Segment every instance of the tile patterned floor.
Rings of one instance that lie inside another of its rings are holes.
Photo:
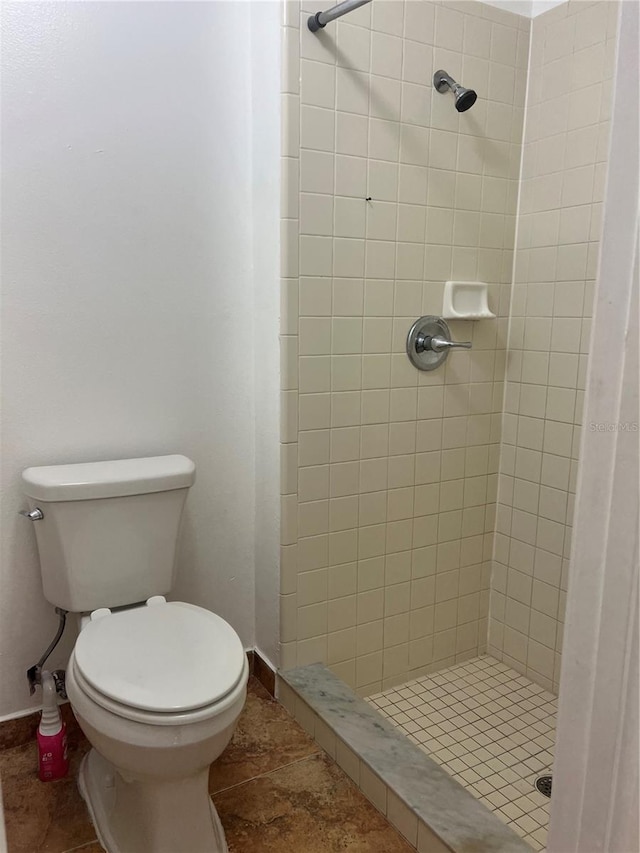
[[[550,806],[550,800],[535,789],[535,778],[552,769],[557,707],[556,697],[507,666],[488,656],[483,656],[450,667],[395,688],[370,696],[367,700],[406,734],[537,851],[545,848]]]
[[[230,853],[281,853],[287,851],[314,853],[411,853],[412,848],[362,795],[345,773],[325,754],[279,704],[252,677],[247,702],[232,742],[210,771],[209,789],[226,832]],[[34,741],[0,751],[0,762],[9,853],[103,853],[75,783],[77,768],[88,746],[77,726],[70,722],[68,731],[72,771],[67,779],[45,784],[38,782]],[[175,853],[202,853],[184,850]]]

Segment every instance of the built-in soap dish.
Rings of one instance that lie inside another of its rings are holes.
[[[497,316],[489,310],[488,301],[488,284],[484,282],[472,282],[446,281],[444,290],[442,317],[446,319],[467,319],[471,320],[487,318],[493,318]]]

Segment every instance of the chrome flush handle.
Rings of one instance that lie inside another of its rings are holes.
[[[40,508],[36,508],[30,511],[26,510],[19,510],[18,514],[29,519],[33,521],[38,521],[44,519],[44,514]]]

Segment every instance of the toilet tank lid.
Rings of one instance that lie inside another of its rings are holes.
[[[175,454],[162,456],[26,468],[22,475],[25,493],[29,497],[44,501],[69,501],[128,496],[188,488],[195,482],[195,464],[183,455]]]

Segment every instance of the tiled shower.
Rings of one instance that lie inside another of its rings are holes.
[[[391,695],[472,660],[498,667],[523,690],[543,694],[549,710],[558,690],[572,516],[608,144],[617,3],[568,1],[533,19],[479,1],[374,0],[316,34],[305,23],[322,5],[287,3],[283,30],[282,269],[282,438],[281,665],[284,670],[320,661],[362,696],[375,696],[378,707],[394,705]],[[472,341],[472,350],[453,352],[442,369],[424,373],[411,366],[404,349],[408,329],[420,315],[441,315],[446,280],[487,281],[492,319],[450,322],[453,340]],[[451,98],[433,90],[432,75],[440,67],[479,95],[473,108],[458,114]],[[527,821],[514,829],[541,850],[545,824]],[[545,748],[552,751],[554,718],[548,710]],[[420,743],[414,728],[388,714],[394,723]]]
[[[488,635],[492,652],[549,689],[557,685],[567,555],[606,158],[616,3],[566,3],[532,20],[480,3],[377,0],[313,35],[305,25],[312,6],[288,5],[284,39],[283,99],[282,466],[283,501],[281,635],[284,668],[321,660],[365,695],[486,650]],[[412,368],[404,352],[407,330],[418,315],[440,312],[445,280],[488,280],[494,320],[452,322],[453,338],[473,340],[473,350],[454,353],[440,370],[425,374]],[[441,67],[480,93],[474,108],[460,115],[431,85],[432,70]]]
[[[489,651],[549,690],[558,691],[572,521],[582,423],[583,404],[607,162],[618,3],[567,3],[533,20],[527,112],[525,122],[522,171],[500,462],[500,478],[491,588]]]
[[[299,44],[300,91],[284,95],[291,145],[282,170],[287,180],[284,263],[292,278],[284,282],[287,313],[283,336],[285,425],[293,427],[282,449],[287,493],[284,498],[282,632],[284,667],[322,660],[359,692],[368,693],[485,650],[498,471],[503,387],[530,21],[473,2],[467,15],[457,6],[392,0],[363,7],[318,36],[307,31],[305,7],[299,29],[284,29],[293,90],[299,75],[294,50]],[[405,357],[405,336],[417,316],[440,313],[444,282],[451,278],[489,281],[494,321],[452,324],[453,338],[473,340],[472,351],[453,354],[439,372],[419,373]],[[440,66],[483,93],[471,111],[458,115],[450,99],[432,91],[431,76]]]

